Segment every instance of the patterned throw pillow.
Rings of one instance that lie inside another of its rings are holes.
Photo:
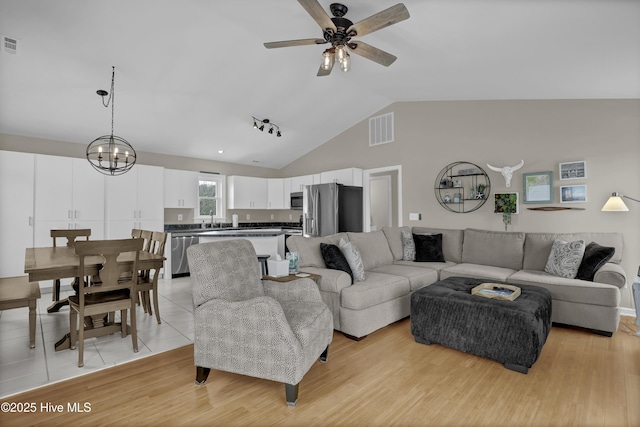
[[[338,246],[332,244],[320,243],[321,252],[326,265],[330,269],[341,270],[347,272],[351,278],[351,283],[353,283],[354,279],[352,271],[344,255]]]
[[[595,242],[590,242],[585,249],[584,255],[578,270],[576,277],[578,279],[593,281],[596,272],[613,257],[615,251],[615,247],[604,247]]]
[[[339,242],[339,247],[346,259],[352,271],[354,280],[356,282],[365,280],[365,276],[363,264],[360,253],[357,247],[351,242],[347,242],[343,237]]]
[[[544,271],[551,274],[562,277],[572,279],[576,277],[580,265],[585,251],[585,244],[584,240],[580,240],[569,242],[558,240],[554,240],[551,251]]]
[[[416,250],[412,232],[402,231],[403,253],[403,260],[410,261],[414,261],[416,254]]]

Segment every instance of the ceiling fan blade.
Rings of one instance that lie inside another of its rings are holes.
[[[314,39],[305,39],[282,41],[272,42],[268,42],[264,43],[264,46],[269,49],[276,48],[307,45],[323,44],[328,42],[323,39],[312,38]]]
[[[385,66],[391,65],[397,58],[397,57],[382,50],[367,44],[360,41],[354,41],[347,44],[351,52],[352,52]]]
[[[386,9],[352,25],[347,31],[348,33],[354,30],[359,37],[365,35],[407,19],[410,17],[409,13],[404,4],[399,3],[387,9]]]
[[[329,70],[325,70],[321,65],[318,71],[317,76],[326,76],[330,74],[333,68],[334,64],[332,63],[331,67]]]
[[[329,16],[318,2],[317,0],[298,0],[298,1],[311,17],[316,21],[323,31],[328,28],[335,29],[335,25]]]

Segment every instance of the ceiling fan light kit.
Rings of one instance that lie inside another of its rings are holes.
[[[353,37],[362,36],[410,18],[409,13],[404,4],[399,3],[354,24],[351,20],[344,17],[348,10],[345,5],[338,3],[332,3],[329,8],[334,17],[329,17],[317,0],[297,0],[319,25],[323,31],[323,39],[315,38],[264,43],[265,47],[269,49],[274,48],[331,43],[332,47],[324,51],[322,55],[322,62],[316,76],[325,76],[330,74],[337,59],[342,71],[348,72],[351,67],[350,51],[385,66],[391,65],[397,58],[393,55],[360,41],[352,41]]]
[[[262,131],[264,131],[265,125],[269,126],[268,132],[269,134],[273,134],[274,133],[274,129],[276,130],[276,134],[277,138],[282,136],[279,126],[274,123],[273,123],[268,119],[259,119],[253,116],[252,115],[253,121],[253,128]],[[258,123],[260,123],[260,126],[258,126]]]

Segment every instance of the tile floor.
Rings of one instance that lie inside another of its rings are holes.
[[[36,332],[36,349],[29,349],[28,318],[28,308],[23,308],[0,311],[0,398],[5,397],[34,388],[64,380],[193,343],[194,332],[192,299],[190,278],[159,279],[159,301],[162,323],[158,326],[155,316],[149,316],[138,306],[137,313],[137,329],[139,345],[139,353],[133,353],[131,337],[122,338],[120,333],[85,340],[84,366],[78,369],[77,362],[78,355],[77,350],[54,351],[54,344],[69,331],[69,309],[67,305],[56,313],[47,314],[47,308],[51,303],[51,293],[43,293],[38,302]],[[73,292],[69,287],[67,294]]]

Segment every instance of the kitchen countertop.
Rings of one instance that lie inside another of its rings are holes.
[[[301,230],[275,228],[253,229],[224,229],[213,229],[209,228],[205,229],[195,228],[191,230],[177,230],[171,233],[172,237],[204,236],[221,237],[270,237],[288,234],[302,234]]]

